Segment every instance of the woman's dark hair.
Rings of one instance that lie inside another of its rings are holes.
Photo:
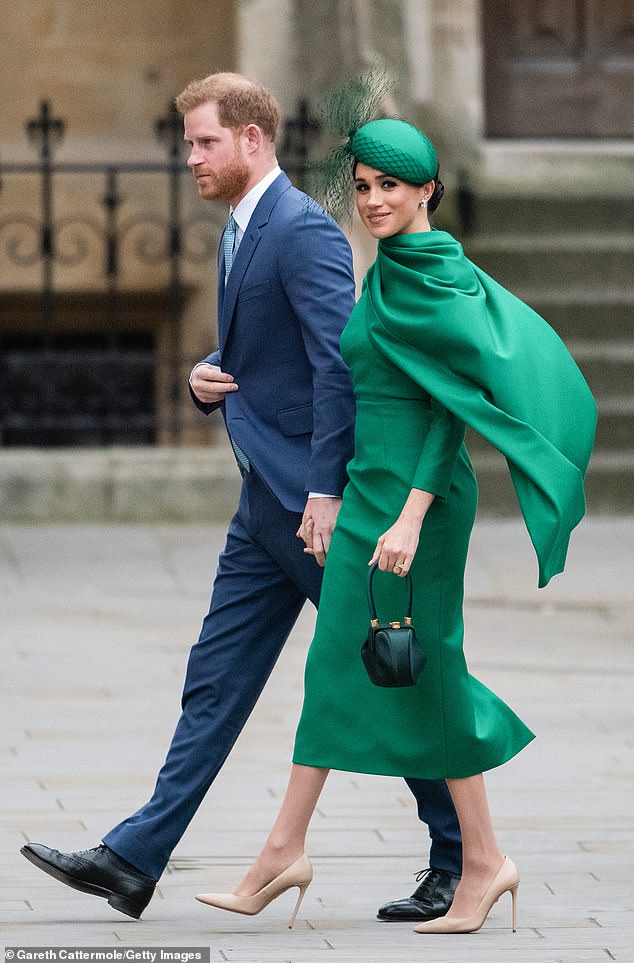
[[[434,213],[438,207],[443,196],[445,188],[439,177],[439,170],[438,170],[434,179],[434,190],[428,201],[427,209],[430,215]]]

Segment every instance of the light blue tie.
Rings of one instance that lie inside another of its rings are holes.
[[[225,279],[228,278],[232,265],[236,232],[236,222],[232,214],[230,216],[225,227],[223,239],[223,249],[225,265]]]
[[[243,476],[251,471],[251,466],[248,457],[236,443],[231,435],[229,435],[229,439],[241,474]]]
[[[232,214],[230,216],[225,227],[223,239],[223,250],[225,265],[225,282],[229,275],[233,260],[235,239],[236,235],[236,222]],[[250,463],[246,455],[230,435],[230,441],[240,470],[242,475],[250,471]]]

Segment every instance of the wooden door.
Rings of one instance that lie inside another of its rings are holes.
[[[514,138],[630,138],[634,136],[634,0],[482,0],[485,71],[486,133],[491,137]]]

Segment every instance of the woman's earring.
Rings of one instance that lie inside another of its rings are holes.
[[[419,207],[422,208],[426,208],[428,203],[427,199],[422,199],[419,204]]]

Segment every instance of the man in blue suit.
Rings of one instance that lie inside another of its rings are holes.
[[[354,403],[349,375],[339,353],[339,336],[355,302],[350,247],[336,223],[313,201],[293,187],[277,163],[274,147],[280,109],[266,89],[236,74],[217,74],[189,85],[177,99],[190,149],[189,163],[203,199],[228,201],[232,210],[220,246],[218,264],[218,308],[219,348],[192,370],[189,383],[194,401],[205,414],[221,408],[243,481],[238,509],[231,523],[214,582],[210,608],[189,658],[180,718],[150,801],[111,830],[96,849],[66,854],[35,843],[22,848],[24,855],[41,869],[75,889],[105,897],[115,909],[139,919],[172,852],[198,808],[250,714],[306,599],[318,605],[322,572],[340,505],[353,443]],[[461,842],[457,820],[444,781],[408,780],[432,836],[431,866],[413,897],[386,905],[378,912],[381,919],[429,919],[447,912],[459,878]],[[299,529],[312,534],[311,552],[306,551],[297,536]]]

